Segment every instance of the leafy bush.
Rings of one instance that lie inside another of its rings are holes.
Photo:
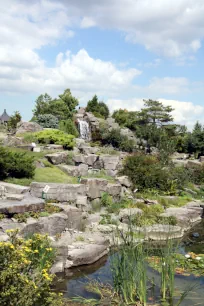
[[[10,240],[6,242],[0,242],[0,271],[1,269],[0,278],[0,304],[3,306],[31,306],[38,305],[47,306],[62,305],[59,296],[51,291],[51,286],[54,276],[49,272],[55,257],[55,252],[52,248],[49,240],[47,236],[43,236],[38,234],[34,234],[31,239],[25,240],[17,236],[18,231],[12,230],[7,232],[10,237]]]
[[[108,207],[112,206],[113,202],[113,200],[111,196],[106,192],[105,191],[102,195],[101,200],[101,205],[107,207]]]
[[[59,122],[58,118],[51,114],[41,114],[40,116],[39,114],[36,120],[36,122],[44,128],[50,128],[57,129],[59,124]]]
[[[59,129],[64,132],[68,134],[75,135],[73,136],[78,137],[79,135],[79,133],[74,122],[70,119],[66,120],[64,120],[60,121],[59,125]]]
[[[188,171],[184,168],[177,168],[173,166],[164,168],[162,164],[157,157],[148,155],[136,154],[133,156],[129,156],[126,160],[122,172],[123,174],[128,176],[132,182],[134,187],[140,190],[149,189],[157,189],[170,195],[176,193],[178,189],[182,189],[185,184],[189,181]]]
[[[112,145],[113,147],[126,152],[133,152],[135,145],[134,141],[133,140],[129,140],[127,136],[121,134],[119,129],[113,129],[110,131],[107,130],[102,128],[101,133],[102,143],[105,145]]]
[[[45,130],[35,133],[35,135],[39,143],[46,144],[56,144],[63,145],[65,149],[73,149],[74,145],[74,136],[72,135],[67,134],[62,131],[58,130]]]
[[[95,116],[100,118],[104,118],[106,119],[109,115],[109,110],[107,105],[103,102],[99,102],[98,99],[97,95],[96,95],[91,99],[93,100],[88,101],[88,103],[86,109],[87,112],[92,112]]]
[[[33,157],[30,156],[26,153],[17,152],[13,152],[9,150],[6,148],[0,147],[0,179],[4,179],[8,177],[21,178],[30,178],[34,176],[35,167],[33,163]]]
[[[204,182],[204,164],[202,164],[198,167],[196,167],[192,169],[188,169],[188,171],[190,178],[191,182],[192,182],[196,184],[203,184]]]

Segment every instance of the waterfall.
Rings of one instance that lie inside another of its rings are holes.
[[[84,139],[86,139],[84,140],[89,139],[89,125],[86,121],[80,120],[78,120],[79,130],[80,134],[80,138]]]

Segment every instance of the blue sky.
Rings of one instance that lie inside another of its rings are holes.
[[[29,0],[29,6],[26,0],[7,0],[6,3],[0,0],[0,113],[5,107],[10,114],[17,110],[21,112],[25,121],[31,118],[36,98],[42,93],[48,92],[52,97],[56,97],[68,87],[79,100],[81,106],[86,105],[87,101],[95,94],[107,103],[112,111],[119,108],[126,108],[132,110],[136,110],[142,107],[142,99],[158,99],[166,105],[172,105],[175,109],[174,114],[176,122],[184,124],[191,128],[196,120],[203,122],[204,112],[204,49],[203,45],[204,29],[204,0],[198,0],[97,0],[57,0]]]

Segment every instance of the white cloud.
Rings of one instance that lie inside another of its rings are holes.
[[[60,0],[64,4],[68,12],[71,8],[75,12],[75,16],[81,19],[81,27],[88,27],[97,26],[103,28],[116,29],[122,31],[128,41],[144,45],[146,49],[170,57],[180,57],[185,54],[197,52],[201,45],[204,35],[204,21],[203,17],[204,11],[204,0],[179,0],[175,1],[163,0],[105,0],[99,2],[92,0],[87,1],[79,0]]]
[[[165,94],[177,94],[181,92],[184,93],[189,92],[189,84],[190,86],[188,79],[180,77],[181,78],[177,77],[177,78],[170,77],[158,78],[156,77],[151,80],[149,85],[148,85],[147,89],[149,93],[158,95]]]
[[[204,113],[204,107],[199,105],[195,105],[191,102],[187,102],[175,100],[172,100],[160,98],[161,99],[156,99],[161,102],[165,105],[169,105],[173,107],[174,111],[172,113],[175,122],[181,124],[185,125],[190,129],[192,129],[196,121],[200,121],[200,122],[204,123],[203,117]],[[113,113],[114,110],[121,109],[126,109],[130,111],[137,111],[144,107],[143,99],[130,99],[126,100],[118,99],[108,99],[107,103]]]

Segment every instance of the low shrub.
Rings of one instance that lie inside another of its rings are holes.
[[[45,305],[47,306],[62,305],[61,298],[51,290],[51,286],[54,276],[49,272],[55,257],[55,253],[47,236],[43,236],[35,233],[30,239],[25,240],[17,236],[18,231],[12,230],[7,232],[10,238],[10,240],[6,242],[0,242],[0,271],[1,269],[0,277],[0,305],[5,306],[13,306],[11,305],[22,306]]]
[[[0,147],[0,179],[5,179],[9,177],[20,178],[32,178],[34,175],[35,167],[33,162],[33,158],[26,153],[18,152],[13,152],[9,150],[6,148]]]
[[[73,149],[74,145],[74,136],[72,135],[67,134],[62,131],[58,130],[55,130],[51,129],[52,130],[45,130],[35,133],[35,135],[39,143],[46,144],[53,144],[64,145],[62,146],[66,149]]]
[[[189,179],[189,175],[188,171],[183,167],[174,167],[173,165],[168,167],[163,167],[163,166],[157,157],[149,155],[139,154],[135,154],[135,155],[127,157],[123,167],[122,174],[127,175],[133,183],[133,187],[142,190],[159,190],[159,191],[169,195],[175,195],[179,189],[183,189],[184,185],[188,183]]]
[[[103,145],[112,145],[113,147],[118,149],[122,151],[129,152],[133,152],[135,147],[135,144],[133,140],[128,139],[128,137],[124,135],[121,134],[119,129],[113,129],[110,131],[109,132],[106,128],[102,128],[101,131],[101,140]]]

